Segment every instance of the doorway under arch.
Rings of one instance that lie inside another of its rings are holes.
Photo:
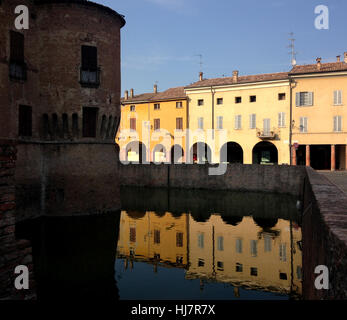
[[[243,163],[243,150],[241,146],[238,143],[234,142],[226,142],[222,147],[220,151],[220,162],[235,163]]]
[[[202,142],[196,142],[191,148],[190,153],[191,159],[193,162],[194,163],[204,163],[208,162],[211,163],[212,161],[211,154],[211,150],[209,146],[206,143]]]
[[[276,147],[273,143],[267,141],[263,141],[256,144],[253,149],[253,164],[278,164],[278,151]]]
[[[146,146],[141,142],[137,141],[133,141],[128,144],[126,148],[126,160],[132,163],[142,163],[146,162],[146,153],[147,155]]]

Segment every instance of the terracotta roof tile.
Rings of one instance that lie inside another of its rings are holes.
[[[151,98],[157,94],[154,93],[144,93],[142,94],[136,95],[132,98],[131,99],[130,95],[126,101],[123,96],[121,99],[121,102],[127,104],[138,102],[146,102],[150,101]]]
[[[201,81],[196,82],[186,87],[187,88],[205,87],[212,86],[216,86],[227,85],[247,83],[266,81],[279,80],[284,80],[288,78],[288,73],[286,72],[280,72],[282,73],[277,73],[261,74],[253,75],[239,76],[237,82],[234,82],[233,77],[228,77],[209,79],[204,79]]]
[[[182,87],[171,88],[163,92],[161,92],[157,94],[150,99],[153,101],[164,100],[186,98],[186,94],[185,93],[183,85]]]
[[[295,74],[316,73],[329,72],[342,71],[347,70],[347,63],[343,62],[335,62],[331,63],[321,63],[321,67],[319,70],[317,64],[302,65],[298,65],[294,67],[293,68],[290,72],[289,74],[291,75]]]

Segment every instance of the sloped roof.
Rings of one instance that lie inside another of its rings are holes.
[[[208,79],[204,79],[201,81],[196,82],[186,87],[187,88],[195,88],[202,87],[217,86],[228,85],[248,83],[265,81],[282,80],[288,79],[288,73],[286,72],[282,72],[280,73],[276,73],[260,74],[252,75],[238,76],[238,79],[236,83],[233,78],[234,77],[228,77]]]
[[[181,99],[185,99],[186,95],[184,91],[184,86],[180,87],[170,88],[162,92],[154,93],[155,92],[149,93],[145,93],[137,95],[136,95],[132,98],[128,97],[127,101],[123,98],[122,97],[121,101],[123,104],[127,104],[143,102],[150,102],[166,100]]]
[[[289,73],[291,75],[296,74],[317,73],[331,72],[342,71],[347,71],[347,63],[343,62],[335,62],[331,63],[321,63],[321,66],[319,70],[317,63],[316,64],[300,65],[295,66]]]

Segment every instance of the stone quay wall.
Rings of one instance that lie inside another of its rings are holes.
[[[228,164],[226,173],[223,175],[209,175],[208,171],[211,165],[205,164],[183,164],[179,165],[167,164],[162,164],[158,165],[154,164],[143,165],[133,164],[126,165],[120,164],[120,180],[121,186],[160,187],[166,187],[186,189],[199,189],[222,190],[262,192],[267,192],[287,194],[298,196],[302,195],[304,177],[306,176],[305,167],[284,165],[278,166],[252,165]]]
[[[16,211],[14,178],[16,159],[16,148],[13,143],[6,141],[0,141],[0,285],[0,300],[5,299],[13,299],[26,300],[35,298],[35,289],[33,273],[32,251],[30,242],[26,240],[17,240],[15,233],[15,212]],[[24,265],[28,267],[30,272],[29,277],[30,281],[28,290],[17,291],[14,286],[15,277],[14,270],[17,265]]]
[[[304,185],[302,228],[303,236],[303,295],[304,299],[347,299],[347,279],[346,275],[347,265],[347,195],[343,192],[326,178],[310,168],[307,168],[307,174]],[[316,290],[314,283],[318,274],[314,273],[315,268],[320,265],[324,265],[328,267],[329,271],[329,289]]]

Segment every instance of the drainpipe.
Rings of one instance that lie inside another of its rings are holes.
[[[292,104],[293,100],[293,95],[292,97],[293,92],[292,83],[294,83],[294,82],[289,76],[290,94],[290,115],[289,132],[289,151],[290,161],[290,165],[292,165],[292,123],[293,117],[292,112],[293,108]]]
[[[214,91],[212,85],[211,87],[212,103],[212,138],[214,141],[214,103],[215,89]]]
[[[190,155],[190,151],[189,147],[190,145],[189,124],[189,120],[190,122],[189,115],[189,96],[187,96],[186,103],[186,139],[185,137],[186,141],[185,160],[186,163],[190,163],[191,162]]]

